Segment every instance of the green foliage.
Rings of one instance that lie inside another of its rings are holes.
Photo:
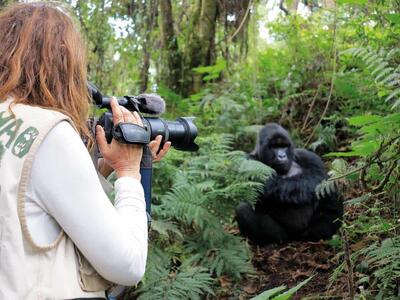
[[[380,291],[377,296],[386,299],[398,299],[400,296],[400,291],[395,292],[398,287],[398,278],[400,278],[400,237],[395,237],[384,240],[380,243],[376,243],[372,245],[364,251],[366,254],[366,261],[370,267],[374,269],[373,274],[379,283],[377,285]]]
[[[394,237],[388,238],[380,242],[375,242],[370,245],[355,252],[350,257],[355,265],[355,269],[358,273],[357,285],[370,288],[366,290],[362,289],[359,299],[372,298],[374,288],[378,291],[374,299],[387,299],[394,300],[399,299],[400,295],[398,288],[398,279],[400,275],[400,240],[398,236]],[[345,271],[345,263],[343,263],[337,267],[331,278],[331,282],[335,281],[340,274]],[[365,232],[371,233],[371,229]]]
[[[282,293],[281,292],[286,289],[286,286],[282,286],[272,289],[266,291],[259,295],[255,297],[251,298],[251,300],[286,300],[291,298],[296,292],[310,281],[313,277],[313,276],[308,278],[294,287]]]
[[[357,156],[365,159],[364,168],[360,170],[369,170],[368,176],[371,181],[379,181],[393,188],[397,185],[397,179],[388,177],[395,171],[400,159],[399,144],[400,146],[400,113],[395,113],[384,116],[370,115],[353,117],[349,119],[349,123],[359,127],[360,138],[352,143],[352,151],[341,153],[336,152],[328,154],[331,156],[342,156],[340,157]],[[379,168],[375,167],[379,164]]]
[[[217,79],[220,75],[226,68],[226,61],[222,59],[221,59],[217,61],[215,65],[202,67],[193,68],[193,71],[200,74],[208,74],[202,78],[205,81],[209,81],[215,79]]]
[[[192,299],[202,299],[201,295],[206,294],[214,294],[211,288],[213,280],[205,268],[188,265],[182,265],[178,267],[171,267],[170,259],[161,249],[155,249],[149,254],[148,271],[146,272],[145,285],[135,292],[139,295],[137,299],[171,299],[175,300]]]
[[[340,190],[339,185],[340,184],[336,181],[323,180],[316,188],[316,194],[319,199],[321,199],[325,197],[330,194],[338,192]]]
[[[379,51],[374,51],[370,48],[361,48],[353,48],[344,52],[360,59],[371,73],[378,88],[378,94],[380,98],[385,98],[385,102],[392,101],[394,109],[400,105],[400,99],[397,97],[400,93],[400,67],[391,66],[395,64],[393,62],[398,56],[400,50],[398,48],[394,48],[390,51],[386,51],[382,49]]]
[[[244,274],[252,272],[252,267],[247,262],[250,254],[249,249],[245,246],[240,238],[224,233],[226,234],[217,234],[220,239],[213,238],[209,240],[205,240],[201,234],[195,234],[187,241],[187,245],[185,245],[185,251],[192,254],[191,258],[187,261],[195,265],[201,265],[207,267],[207,269],[218,277],[227,274],[235,280],[240,280]]]
[[[368,3],[368,1],[366,0],[338,0],[337,3],[342,5],[345,4],[360,5],[364,5]]]

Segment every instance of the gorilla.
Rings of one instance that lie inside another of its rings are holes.
[[[277,173],[267,180],[254,208],[248,202],[240,202],[236,209],[236,218],[241,233],[257,244],[261,245],[286,242],[294,240],[315,241],[322,239],[328,239],[340,228],[343,211],[343,202],[338,192],[334,191],[317,198],[315,189],[318,184],[327,178],[327,173],[320,157],[314,153],[304,149],[295,148],[287,131],[276,123],[268,123],[261,130],[254,151],[249,155],[249,159],[257,160],[273,168]]]

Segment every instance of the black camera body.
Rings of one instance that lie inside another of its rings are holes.
[[[166,142],[170,141],[172,146],[178,150],[185,151],[197,151],[199,147],[194,141],[197,136],[197,128],[193,122],[194,117],[180,117],[173,121],[165,120],[158,117],[143,117],[142,113],[154,115],[158,115],[163,113],[165,109],[165,104],[163,99],[157,95],[153,94],[143,94],[136,96],[130,96],[116,97],[118,101],[119,105],[123,106],[131,111],[136,111],[141,115],[144,126],[144,130],[139,129],[137,125],[126,123],[122,123],[115,127],[113,123],[112,113],[110,107],[110,97],[103,96],[93,84],[88,85],[90,95],[98,108],[105,108],[109,109],[100,118],[97,123],[103,127],[105,131],[107,142],[111,143],[112,138],[116,138],[119,142],[124,143],[146,144],[160,134],[163,138],[160,147]]]

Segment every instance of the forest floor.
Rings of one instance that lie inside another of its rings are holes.
[[[242,288],[243,292],[243,299],[248,299],[266,290],[283,285],[287,286],[291,288],[309,277],[314,276],[304,287],[300,289],[292,299],[318,299],[322,296],[332,299],[343,299],[347,293],[347,289],[346,282],[340,282],[330,286],[329,279],[334,269],[338,264],[336,254],[332,247],[323,241],[320,242],[296,242],[280,245],[270,245],[263,247],[259,247],[255,245],[251,246],[253,253],[253,264],[257,274],[250,277],[244,283]]]

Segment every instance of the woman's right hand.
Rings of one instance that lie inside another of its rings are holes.
[[[100,125],[96,125],[96,139],[98,144],[99,150],[103,157],[106,164],[116,171],[117,177],[133,177],[140,180],[140,165],[143,149],[142,145],[126,144],[119,143],[114,138],[110,144],[107,143],[104,130]],[[112,97],[111,106],[114,126],[122,122],[127,122],[143,126],[142,120],[137,112],[132,113],[124,107],[119,105],[116,99]]]

